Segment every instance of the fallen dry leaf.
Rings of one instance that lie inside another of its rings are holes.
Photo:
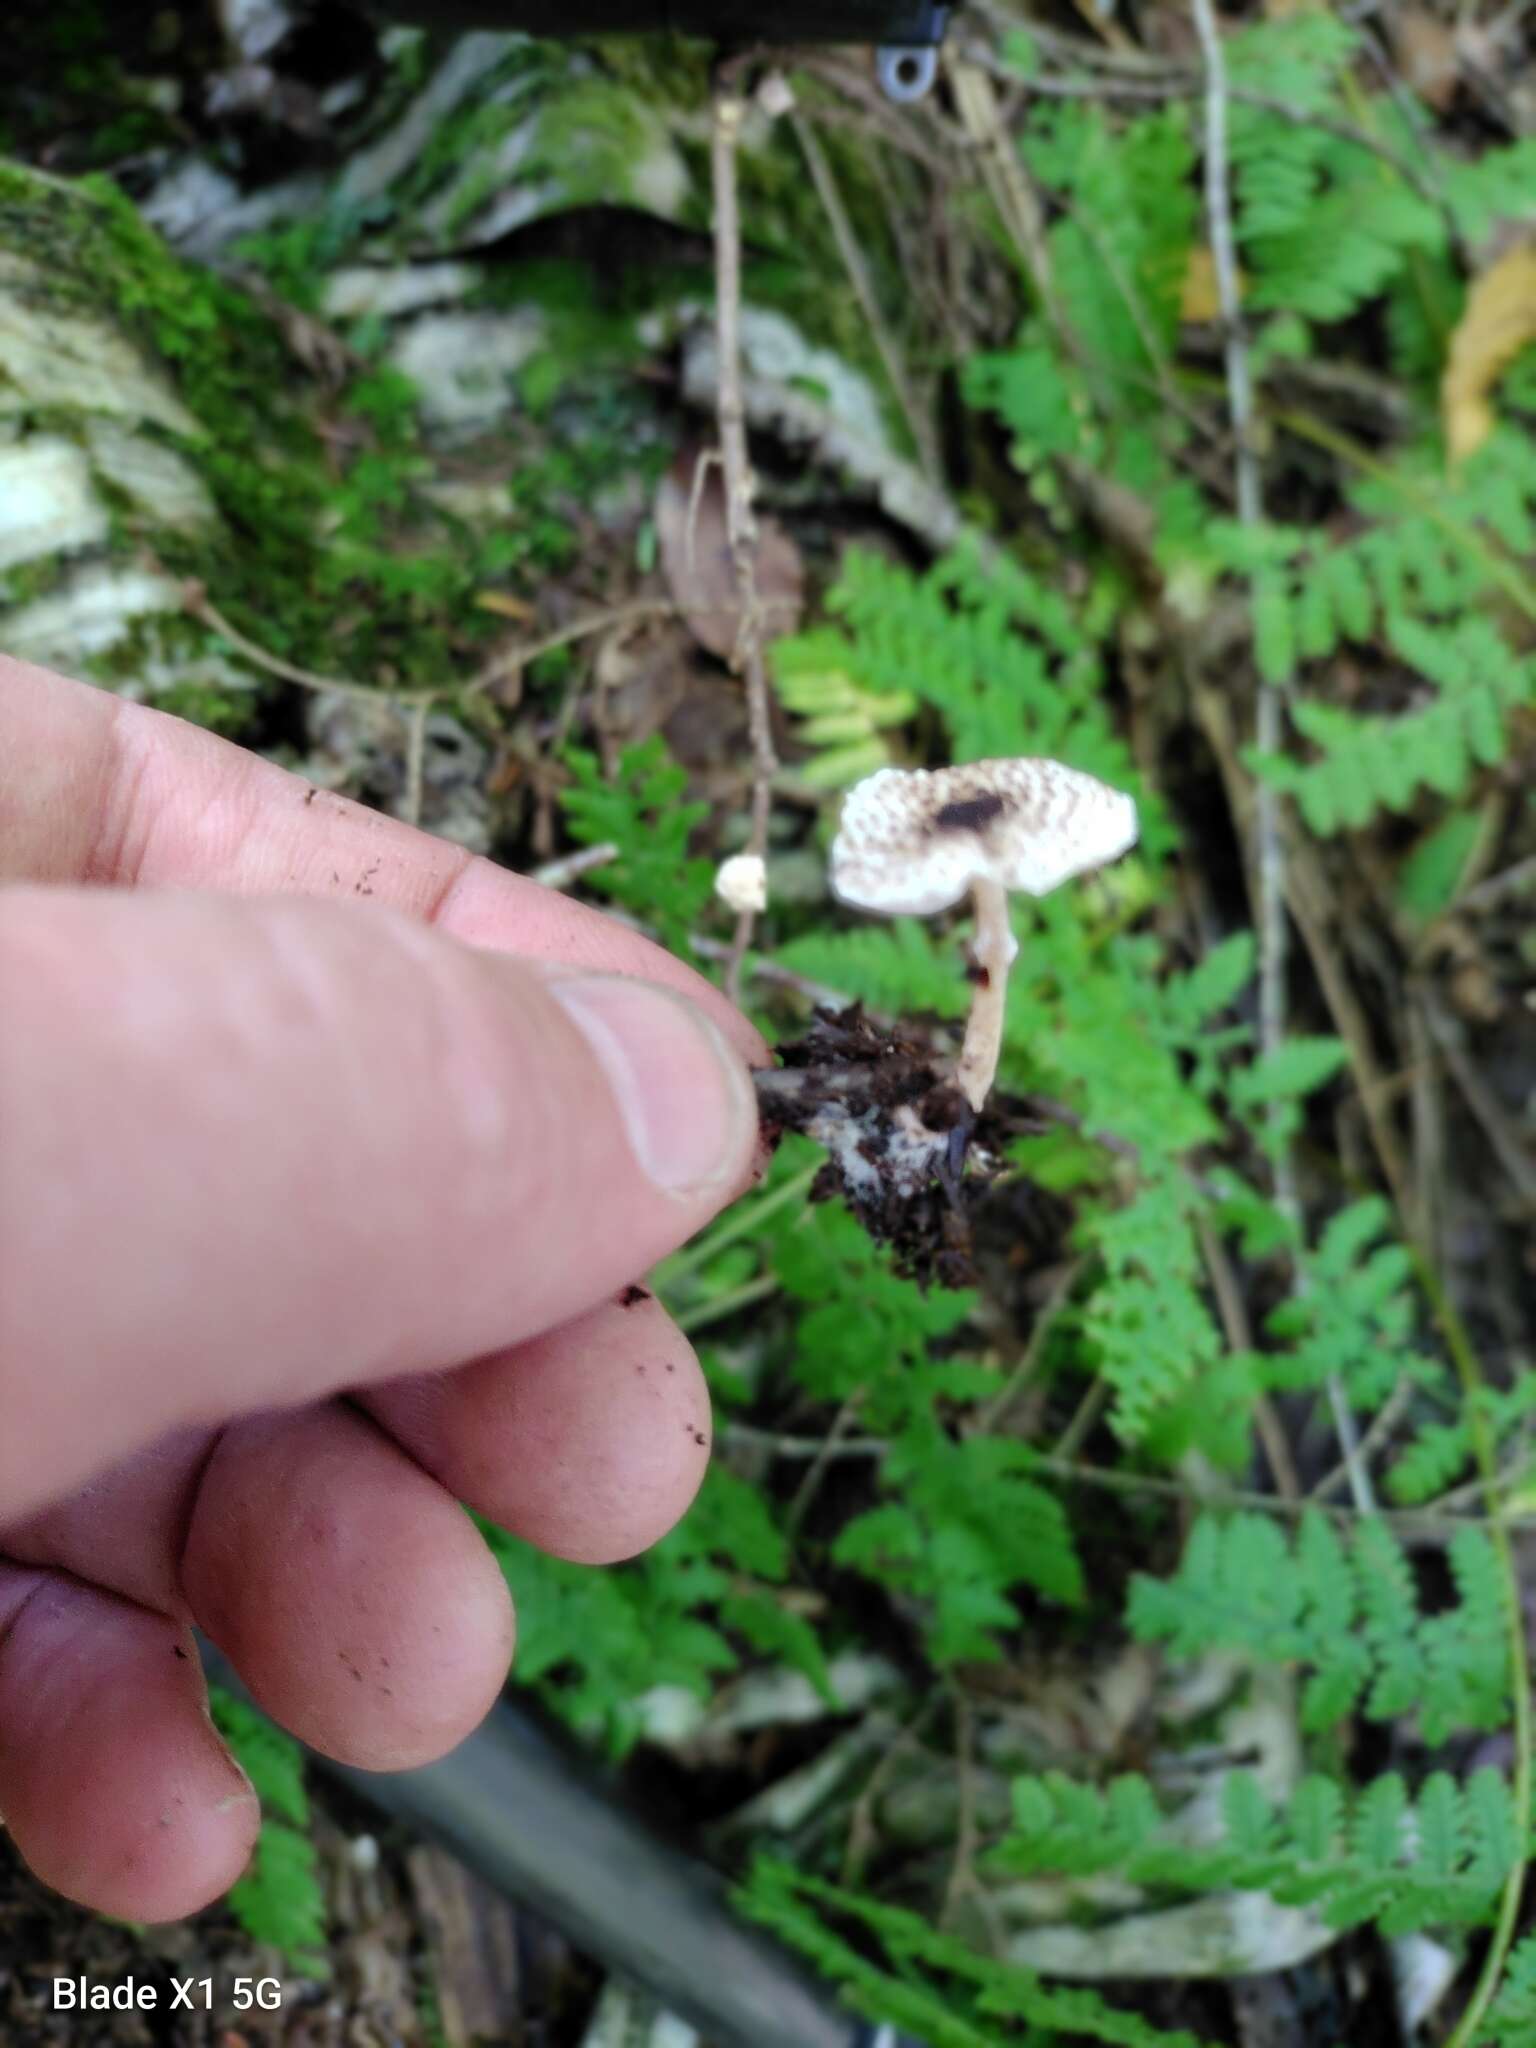
[[[1438,111],[1444,111],[1458,90],[1460,68],[1456,37],[1452,29],[1424,8],[1409,6],[1388,17],[1394,51],[1406,82],[1421,99]]]
[[[1453,462],[1469,456],[1486,440],[1496,422],[1489,396],[1499,377],[1523,347],[1536,339],[1536,243],[1526,240],[1510,248],[1473,281],[1451,343],[1441,387],[1441,408],[1448,453]]]
[[[719,461],[700,447],[683,448],[658,486],[654,510],[662,564],[670,592],[700,645],[727,661],[735,652],[740,616],[735,570],[727,538],[723,476]],[[759,514],[754,568],[757,592],[764,611],[762,638],[766,642],[794,630],[802,611],[804,575],[799,546],[776,520]]]
[[[1213,323],[1221,318],[1221,306],[1214,259],[1209,247],[1202,242],[1190,248],[1180,288],[1180,319],[1186,323]],[[1240,297],[1245,280],[1239,270],[1238,287]]]

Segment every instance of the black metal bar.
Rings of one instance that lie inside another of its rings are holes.
[[[592,34],[637,34],[674,31],[732,44],[859,43],[927,48],[941,43],[950,6],[934,0],[810,0],[658,0],[366,0],[372,11],[396,20],[430,26],[503,28],[551,38]]]

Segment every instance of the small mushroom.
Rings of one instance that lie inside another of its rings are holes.
[[[767,906],[767,872],[764,860],[758,854],[742,853],[723,860],[716,873],[714,887],[717,895],[728,907],[739,913],[764,911]]]
[[[1040,897],[1070,878],[1113,860],[1135,843],[1139,829],[1133,799],[1086,774],[1046,758],[986,760],[937,770],[884,768],[855,785],[845,800],[831,854],[830,879],[834,893],[848,905],[889,915],[933,915],[971,894],[976,915],[972,952],[977,978],[955,1081],[975,1112],[980,1113],[995,1075],[1001,1046],[1007,973],[1018,949],[1009,924],[1007,893],[1013,889]]]

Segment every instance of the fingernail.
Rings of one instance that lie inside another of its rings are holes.
[[[744,1175],[757,1127],[756,1099],[745,1067],[707,1017],[684,998],[653,984],[621,976],[561,975],[548,980],[549,994],[564,1008],[593,1051],[610,1086],[635,1157],[648,1178],[662,1191],[675,1195],[703,1193]]]

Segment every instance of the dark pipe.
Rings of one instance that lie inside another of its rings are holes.
[[[806,1977],[797,1961],[732,1915],[717,1874],[661,1841],[608,1797],[585,1771],[505,1698],[476,1732],[445,1759],[419,1770],[370,1774],[314,1754],[315,1764],[384,1813],[433,1838],[500,1893],[535,1910],[561,1930],[574,1946],[640,1983],[704,2034],[714,2048],[923,2048],[888,2028],[870,2029],[836,2005],[832,1994]],[[249,1698],[222,1654],[200,1639],[205,1668],[211,1681]]]
[[[430,26],[503,28],[551,38],[591,34],[636,34],[670,30],[734,44],[840,42],[923,48],[941,43],[950,6],[933,0],[365,0],[371,11],[400,21]]]

